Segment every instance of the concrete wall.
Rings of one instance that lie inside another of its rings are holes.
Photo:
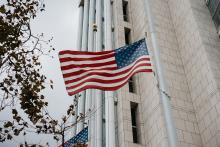
[[[216,29],[212,20],[209,12],[203,0],[169,0],[169,4],[172,9],[172,16],[177,36],[178,36],[178,41],[182,58],[185,68],[186,74],[191,96],[196,113],[196,116],[199,127],[199,132],[202,138],[202,143],[204,147],[215,147],[220,146],[219,138],[220,138],[219,132],[220,130],[220,115],[219,111],[220,107],[219,103],[220,99],[219,92],[220,64],[220,40],[217,36]]]
[[[150,0],[158,36],[158,41],[161,52],[161,56],[164,67],[165,75],[168,87],[168,93],[171,97],[172,111],[177,131],[178,139],[180,147],[216,147],[220,146],[220,59],[220,40],[216,33],[216,29],[206,6],[204,0]],[[133,147],[137,146],[156,147],[168,147],[167,137],[163,112],[158,93],[157,80],[153,74],[143,73],[136,75],[137,94],[129,94],[127,85],[118,91],[118,109],[119,137],[120,147]],[[123,21],[122,5],[122,0],[114,0],[114,11],[116,48],[124,45],[124,26],[132,29],[132,41],[138,40],[144,37],[145,32],[149,32],[148,25],[145,17],[143,0],[128,0],[129,4],[129,8],[130,22],[128,23]],[[130,101],[136,102],[140,104],[140,112],[141,136],[142,140],[140,144],[132,144],[131,122],[130,109]],[[153,50],[149,33],[147,38],[148,48],[153,58]]]
[[[138,115],[139,120],[138,124],[140,125],[139,131],[141,132],[143,130],[142,109],[141,104],[140,106],[140,95],[137,93],[134,94],[129,92],[128,85],[126,85],[118,91],[118,109],[117,107],[118,113],[117,111],[118,117],[118,121],[119,135],[118,133],[119,139],[119,147],[144,147],[145,142],[143,141],[144,139],[143,134],[145,133],[141,133],[139,137],[140,139],[141,144],[137,144],[133,143],[132,129],[131,118],[130,102],[134,102],[139,104],[138,106],[139,116]],[[115,0],[113,4],[114,23],[115,29],[114,28],[115,40],[115,47],[117,48],[125,45],[124,30],[125,27],[131,29],[131,38],[133,41],[133,33],[134,33],[132,29],[132,21],[126,22],[123,19],[122,0]],[[132,20],[131,15],[130,9],[132,0],[128,0],[128,4],[130,16],[129,19]],[[136,85],[138,85],[138,81],[136,77],[135,80]]]

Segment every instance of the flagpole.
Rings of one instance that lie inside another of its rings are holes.
[[[105,94],[105,109],[106,127],[106,147],[116,147],[115,130],[115,121],[114,104],[114,95],[112,91],[106,91]],[[111,0],[104,0],[104,5],[105,25],[105,49],[107,50],[111,50],[112,48],[112,25],[111,8]]]
[[[145,11],[148,21],[150,32],[149,32],[151,37],[153,49],[154,49],[154,53],[156,70],[157,75],[159,84],[160,93],[160,97],[163,108],[165,120],[167,131],[168,137],[169,147],[179,147],[177,139],[176,130],[172,116],[170,100],[167,94],[167,86],[165,82],[165,77],[163,71],[163,67],[161,63],[160,55],[160,51],[157,40],[157,36],[156,31],[154,27],[154,21],[152,17],[150,4],[149,0],[144,0],[145,4]]]

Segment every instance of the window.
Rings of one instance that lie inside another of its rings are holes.
[[[211,14],[213,20],[215,24],[217,29],[220,30],[220,0],[206,0],[206,3],[208,7]]]
[[[129,92],[134,93],[135,93],[135,84],[134,77],[131,77],[128,82],[129,88]]]
[[[124,28],[125,38],[125,44],[127,45],[131,43],[131,32],[130,34],[131,30],[128,28]]]
[[[132,128],[133,142],[135,143],[139,143],[139,138],[138,127],[137,123],[138,125],[137,118],[138,108],[138,104],[133,102],[130,102],[131,112],[131,116]]]
[[[125,27],[124,30],[125,40],[125,44],[128,45],[131,43],[131,30],[130,29]],[[135,84],[134,79],[135,78],[131,77],[128,82],[129,86],[129,92],[134,93],[135,93]]]
[[[128,2],[124,0],[122,0],[123,12],[123,17],[124,21],[128,22],[129,21],[128,10]]]

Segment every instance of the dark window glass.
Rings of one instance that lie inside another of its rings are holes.
[[[122,1],[123,9],[123,15],[124,21],[128,21],[127,22],[129,21],[128,16],[128,2],[124,0]]]
[[[208,0],[207,3],[207,5],[209,9],[212,16],[213,16],[218,6],[218,4],[220,0]]]
[[[128,45],[131,43],[131,30],[128,28],[124,28],[125,40],[125,44]],[[128,84],[129,88],[129,92],[134,93],[135,93],[135,86],[134,79],[131,77],[128,82],[129,86]]]
[[[134,143],[138,143],[138,137],[137,128],[136,127],[132,127],[133,141]]]
[[[214,22],[217,28],[220,29],[219,27],[220,25],[220,0],[207,0],[207,5],[208,7]]]
[[[137,118],[138,108],[138,104],[133,102],[130,102],[131,112],[131,116],[132,128],[133,142],[135,143],[139,143],[138,132],[138,127]]]
[[[133,77],[131,77],[128,82],[129,86],[129,92],[134,93],[135,93],[135,82]]]
[[[131,30],[128,28],[124,28],[125,38],[125,44],[127,45],[131,43]]]
[[[132,126],[136,126],[137,125],[136,122],[136,108],[131,108],[131,114],[132,122]]]
[[[220,5],[219,5],[217,10],[216,11],[215,16],[214,14],[213,19],[217,28],[220,29]]]

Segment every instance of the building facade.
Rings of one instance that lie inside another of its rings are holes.
[[[177,140],[180,147],[220,147],[220,37],[220,0],[149,0],[149,5],[152,10],[152,16],[154,20],[154,25],[157,36],[157,40],[160,51],[160,57],[162,62],[165,79],[168,88],[166,93],[170,98],[172,116],[177,136]],[[154,73],[150,74],[142,73],[137,74],[130,79],[127,85],[115,92],[108,93],[97,90],[87,90],[79,100],[78,109],[78,113],[92,114],[86,120],[89,125],[89,146],[96,147],[169,147],[167,131],[163,109],[161,102],[158,85],[157,72],[154,67]],[[146,13],[145,0],[82,0],[79,4],[80,14],[79,21],[78,48],[84,51],[99,51],[107,49],[118,48],[146,37],[149,52],[152,58],[152,64],[155,68],[155,59],[148,19]],[[83,122],[76,124],[78,133],[84,126]]]

